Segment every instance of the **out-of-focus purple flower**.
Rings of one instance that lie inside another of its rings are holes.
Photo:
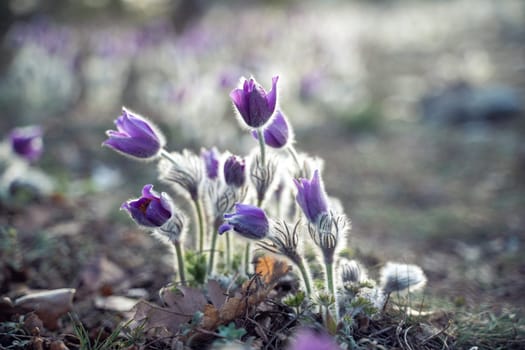
[[[266,237],[269,231],[269,221],[263,209],[259,208],[260,207],[238,203],[235,206],[235,213],[224,214],[225,223],[220,226],[218,233],[221,234],[232,229],[243,237],[251,239],[262,239]]]
[[[302,329],[297,332],[294,339],[290,345],[287,350],[339,350],[341,349],[332,337],[325,333],[319,333],[309,329]]]
[[[14,152],[20,156],[30,161],[34,161],[38,159],[42,154],[43,150],[42,131],[41,127],[37,126],[27,126],[13,129],[9,135],[11,146]]]
[[[225,161],[224,166],[224,177],[226,184],[231,186],[238,187],[242,187],[245,183],[246,179],[245,166],[245,160],[237,156],[232,155]]]
[[[173,203],[171,198],[164,192],[160,193],[160,194],[153,190],[153,185],[147,183],[142,190],[142,196],[137,199],[130,200],[122,204],[121,209],[127,210],[132,218],[135,220],[138,225],[149,227],[160,227],[166,223],[173,215]]]
[[[258,128],[264,126],[269,120],[275,111],[277,96],[277,86],[278,76],[272,77],[272,89],[267,93],[262,86],[257,83],[252,77],[248,80],[244,79],[242,88],[235,89],[229,94],[235,106],[246,124],[247,125],[252,128]]]
[[[115,122],[117,130],[108,130],[106,133],[109,138],[102,145],[110,147],[123,154],[142,159],[150,159],[156,157],[162,149],[165,143],[163,135],[146,119],[123,108],[123,114],[119,116]]]
[[[204,149],[201,150],[201,156],[204,162],[205,167],[207,176],[210,179],[216,179],[218,175],[219,165],[219,154],[216,148],[214,147],[208,150]]]
[[[315,170],[311,180],[305,179],[293,179],[298,191],[296,197],[297,202],[303,211],[309,222],[316,224],[321,216],[328,213],[328,209],[327,196],[325,192],[319,175],[319,171]]]
[[[287,145],[290,138],[290,131],[288,123],[285,116],[281,111],[277,110],[274,117],[269,124],[265,127],[263,132],[265,144],[271,147],[276,148],[281,148]],[[256,130],[252,130],[252,134],[258,141],[258,135]]]

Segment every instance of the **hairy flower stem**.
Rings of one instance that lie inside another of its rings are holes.
[[[202,208],[200,200],[197,198],[192,200],[195,208],[195,212],[197,217],[198,228],[199,232],[199,243],[198,241],[199,249],[199,253],[202,254],[204,250],[204,231],[205,231],[203,215]]]
[[[290,144],[287,148],[288,151],[292,157],[292,158],[297,166],[298,170],[302,172],[302,166],[300,162],[296,151],[294,147]]]
[[[264,168],[265,166],[265,144],[263,132],[262,128],[259,128],[256,130],[257,134],[260,148],[261,160],[261,167]]]
[[[305,266],[304,261],[301,257],[296,263],[302,275],[306,290],[307,294],[307,296],[311,296],[312,294],[310,279],[309,273],[308,272]]]
[[[225,233],[226,237],[226,269],[227,271],[231,271],[232,267],[231,245],[231,237],[230,232],[227,232]]]
[[[214,268],[214,259],[218,234],[218,229],[220,228],[216,225],[214,225],[214,229],[212,233],[212,240],[210,250],[210,255],[208,263],[208,276],[211,276],[213,272]]]
[[[244,260],[245,262],[245,272],[247,276],[249,273],[250,259],[251,247],[251,243],[249,242],[246,243]]]
[[[198,225],[199,235],[199,243],[198,241],[200,255],[204,250],[204,232],[205,230],[203,216],[202,207],[199,199],[192,196],[191,197],[195,211],[196,221]],[[176,161],[170,153],[163,148],[160,152],[161,157],[165,158],[167,160],[176,165],[177,163]]]
[[[333,277],[333,263],[331,262],[327,262],[325,261],[326,274],[325,275],[326,281],[327,291],[335,300],[335,291]]]
[[[178,268],[180,279],[182,285],[186,285],[185,270],[184,261],[181,243],[178,241],[174,242],[173,243],[176,252]]]

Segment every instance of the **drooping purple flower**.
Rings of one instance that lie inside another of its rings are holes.
[[[206,173],[208,178],[213,180],[217,178],[218,174],[219,166],[219,154],[216,148],[214,147],[208,150],[204,149],[201,150],[201,156],[204,162]]]
[[[254,239],[262,239],[266,237],[269,231],[269,221],[263,209],[259,208],[259,207],[246,204],[235,203],[235,213],[224,214],[225,223],[220,226],[218,233],[222,234],[227,231],[233,230],[245,238]]]
[[[117,118],[115,122],[117,130],[108,130],[106,133],[109,138],[102,145],[110,147],[123,154],[142,159],[150,159],[156,157],[163,147],[165,143],[163,135],[147,120],[140,116],[129,111],[124,107],[122,115]]]
[[[332,337],[325,333],[320,333],[306,328],[298,331],[295,336],[294,339],[288,348],[288,350],[339,350],[341,349]]]
[[[245,160],[237,156],[232,155],[225,161],[223,170],[224,172],[224,178],[227,185],[237,187],[242,187],[245,183],[246,179],[245,166]]]
[[[268,125],[264,128],[263,132],[265,144],[271,147],[276,148],[281,148],[287,145],[291,135],[288,123],[283,113],[279,110],[277,110],[274,117]],[[258,140],[258,135],[256,130],[253,130],[252,133],[253,137]]]
[[[153,185],[147,183],[142,190],[142,196],[137,199],[133,199],[123,203],[121,209],[127,210],[132,218],[135,220],[138,225],[149,227],[160,227],[166,223],[173,215],[173,203],[171,198],[164,192],[160,193],[160,194],[153,190]]]
[[[230,97],[246,125],[252,128],[258,128],[263,126],[267,123],[274,112],[276,107],[277,93],[277,83],[279,76],[272,77],[272,89],[268,92],[252,78],[249,80],[244,79],[242,88],[235,89],[230,93]]]
[[[42,131],[41,127],[37,126],[27,126],[13,129],[9,135],[11,146],[14,152],[23,158],[31,162],[36,160],[42,155],[43,151]]]
[[[293,179],[298,191],[296,197],[297,202],[303,211],[309,222],[316,224],[321,216],[328,213],[328,209],[327,196],[322,185],[318,170],[315,170],[311,180],[302,178],[300,179]]]

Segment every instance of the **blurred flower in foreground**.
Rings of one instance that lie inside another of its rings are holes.
[[[269,124],[265,127],[263,132],[265,144],[269,146],[275,148],[282,148],[286,146],[291,138],[291,134],[289,126],[285,116],[281,111],[277,110],[274,117]],[[253,130],[252,134],[257,140],[258,138],[257,131]]]
[[[309,329],[302,329],[297,332],[294,339],[288,348],[288,350],[339,350],[341,349],[334,340],[334,339],[327,334],[323,333],[319,333]]]
[[[206,149],[201,149],[201,156],[204,162],[207,177],[212,180],[217,178],[218,174],[219,166],[219,154],[216,148],[214,147],[208,150]]]
[[[303,211],[309,222],[316,224],[321,216],[328,213],[327,197],[321,182],[318,170],[315,170],[311,180],[305,179],[293,179],[298,191],[296,197],[297,202]]]
[[[249,81],[245,79],[242,88],[234,89],[230,94],[230,96],[241,117],[248,126],[252,128],[258,128],[263,126],[267,123],[274,112],[276,107],[277,93],[277,86],[278,76],[272,77],[272,89],[267,93],[262,86],[257,83],[252,77]]]
[[[171,199],[167,194],[163,192],[159,195],[156,191],[153,190],[153,185],[148,184],[143,187],[141,198],[127,201],[120,208],[127,210],[131,216],[136,222],[139,225],[149,227],[160,227],[166,223],[173,215],[173,204]]]
[[[245,164],[245,160],[237,156],[232,155],[225,161],[223,171],[224,169],[224,178],[227,185],[237,187],[242,187],[246,181]]]
[[[219,234],[221,234],[232,229],[243,237],[251,239],[262,239],[267,236],[269,229],[269,221],[263,209],[255,206],[238,203],[235,206],[235,211],[236,212],[224,215],[225,223],[219,227]]]
[[[122,154],[131,156],[136,158],[149,159],[156,157],[162,149],[165,143],[163,135],[147,120],[140,116],[129,111],[124,107],[122,115],[118,117],[115,123],[117,130],[108,130],[106,133],[109,138],[102,144],[114,149]]]
[[[27,126],[25,127],[15,128],[10,132],[9,137],[12,148],[15,153],[29,161],[34,161],[41,157],[43,150],[42,131],[41,127],[37,126]]]

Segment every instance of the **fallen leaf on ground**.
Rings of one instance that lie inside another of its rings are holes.
[[[96,307],[103,310],[122,312],[127,312],[131,311],[136,304],[138,300],[122,296],[107,296],[109,297],[97,296],[94,302]]]
[[[128,288],[129,282],[125,273],[119,266],[109,260],[104,256],[98,256],[91,259],[84,267],[80,275],[80,284],[79,289],[88,293],[99,292],[104,295],[109,295],[116,290]]]
[[[35,292],[19,298],[15,300],[14,305],[28,312],[30,311],[34,311],[42,321],[45,327],[50,330],[56,330],[58,327],[58,319],[73,309],[73,297],[75,293],[75,289],[64,288],[49,291]]]

